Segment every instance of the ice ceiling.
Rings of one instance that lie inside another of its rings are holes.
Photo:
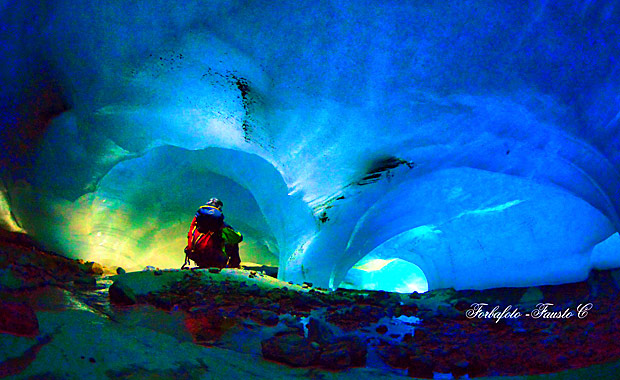
[[[619,267],[620,155],[620,3],[613,1],[467,1],[463,2],[251,1],[4,1],[0,2],[0,72],[1,142],[0,226],[27,233],[49,248],[68,256],[136,269],[146,266],[175,267],[182,265],[186,230],[194,210],[212,195],[222,198],[227,221],[246,235],[240,253],[245,261],[280,265],[281,279],[333,287],[353,282],[362,287],[377,268],[400,290],[413,281],[410,274],[420,269],[430,287],[480,288],[569,282],[584,279],[592,268]]]

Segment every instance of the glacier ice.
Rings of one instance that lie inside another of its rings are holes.
[[[421,269],[429,287],[479,288],[559,283],[584,279],[591,269],[620,267],[618,231],[620,227],[620,96],[619,2],[533,1],[515,6],[504,2],[426,3],[412,2],[366,3],[321,1],[272,2],[256,1],[150,1],[139,6],[130,1],[88,2],[55,1],[54,6],[32,0],[0,4],[1,110],[0,228],[28,233],[43,245],[66,255],[135,269],[146,265],[175,266],[182,262],[185,230],[194,209],[211,196],[222,197],[227,220],[244,232],[243,259],[280,266],[281,279],[333,287],[353,282],[370,287],[369,279],[402,275],[398,281],[411,282],[407,265]],[[357,269],[374,260],[389,262],[376,273]]]
[[[373,290],[380,290],[403,293],[410,293],[415,292],[422,293],[428,291],[428,282],[424,273],[419,267],[405,260],[396,258],[386,259],[377,258],[376,254],[371,253],[361,260],[348,271],[344,279],[340,282],[339,287],[343,288]]]

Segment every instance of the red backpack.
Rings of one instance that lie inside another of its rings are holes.
[[[210,215],[212,211],[203,206],[197,213],[196,217],[193,219],[188,236],[188,244],[185,250],[186,255],[185,262],[181,269],[190,264],[189,260],[193,261],[200,267],[218,267],[222,268],[226,266],[227,257],[223,250],[223,239],[221,233],[221,220],[213,225],[210,225],[201,219],[207,211]]]

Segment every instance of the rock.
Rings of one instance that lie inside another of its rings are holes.
[[[122,305],[131,305],[137,303],[137,299],[132,289],[123,283],[116,280],[109,288],[109,297],[111,302],[115,304]]]
[[[458,319],[464,317],[464,313],[461,312],[450,305],[448,304],[441,304],[437,306],[437,308],[436,315],[441,318],[452,319]]]
[[[434,319],[436,316],[436,312],[432,311],[434,310],[426,309],[422,309],[418,311],[417,316],[418,317],[423,320],[430,319]]]
[[[539,303],[543,302],[544,298],[544,295],[541,290],[537,287],[529,287],[523,295],[519,301],[519,305],[526,308],[531,308],[535,306]]]
[[[15,276],[14,272],[8,268],[6,269],[0,269],[0,289],[4,289],[15,290],[24,287],[24,281],[22,278]]]
[[[116,273],[119,274],[125,274],[126,272],[122,267],[118,267],[116,270]]]
[[[303,333],[304,329],[303,325],[298,318],[294,317],[290,315],[285,315],[281,317],[281,321],[288,327],[292,329],[294,329],[300,333]]]
[[[383,290],[377,290],[375,291],[369,291],[369,298],[375,301],[386,300],[391,298],[391,297],[390,293]]]
[[[475,357],[473,358],[469,358],[467,367],[467,373],[470,378],[480,377],[486,375],[488,368],[485,360]]]
[[[307,326],[308,330],[308,340],[316,342],[322,345],[330,341],[334,337],[334,333],[326,323],[321,320],[310,317]]]
[[[227,315],[224,311],[218,308],[210,307],[205,305],[199,309],[193,310],[185,319],[184,323],[190,333],[198,344],[205,345],[211,345],[218,341],[226,332],[238,325],[238,319]],[[252,329],[257,326],[244,323],[244,328]]]
[[[30,264],[30,259],[28,256],[24,255],[19,255],[16,261],[16,263],[20,266],[25,266],[29,264]]]
[[[99,275],[101,275],[105,272],[101,264],[93,262],[87,262],[82,266],[83,270],[87,273]]]
[[[282,294],[280,290],[278,289],[272,289],[267,291],[267,296],[271,301],[275,302],[279,301],[282,297]],[[244,283],[240,283],[240,288],[243,286],[248,286]]]
[[[617,271],[593,270],[590,273],[586,283],[589,289],[590,300],[591,299],[598,297],[603,294],[612,294],[616,292],[618,288],[618,282],[617,284],[618,275]]]
[[[345,342],[349,350],[351,358],[351,366],[362,367],[366,365],[367,355],[368,350],[366,345],[360,337],[356,336],[345,336],[337,339],[337,342]]]
[[[332,344],[325,348],[323,352],[320,355],[319,359],[319,363],[322,367],[335,370],[348,368],[351,367],[351,354],[347,345],[344,341],[340,343]]]
[[[419,341],[429,338],[432,334],[431,330],[425,327],[416,327],[414,330],[414,340]]]
[[[315,363],[319,354],[319,349],[312,346],[310,341],[295,333],[288,333],[281,335],[277,335],[261,342],[262,354],[264,358],[296,367],[302,367],[309,366]]]
[[[453,288],[443,288],[441,289],[437,289],[427,292],[422,295],[422,298],[429,299],[429,298],[440,301],[449,302],[454,299],[459,297],[459,293]]]
[[[323,367],[328,369],[337,370],[352,367],[362,367],[366,365],[367,347],[359,337],[355,336],[343,336],[335,339],[325,346],[319,358],[319,364]]]
[[[469,362],[468,361],[463,359],[464,360],[458,361],[460,362],[455,363],[455,367],[460,368],[467,368],[469,366]]]
[[[96,287],[97,283],[96,279],[93,277],[89,275],[83,275],[79,276],[74,279],[74,283],[77,285],[81,285],[91,287]]]
[[[471,308],[471,306],[474,302],[470,300],[462,299],[461,299],[454,303],[454,308],[460,312],[463,313],[467,310]]]
[[[101,264],[97,263],[93,263],[91,267],[92,274],[101,275],[104,273],[104,269]]]
[[[408,348],[402,345],[394,345],[387,342],[383,342],[383,345],[378,346],[377,351],[380,358],[388,365],[392,367],[397,368],[405,369],[409,367],[409,361],[411,354]]]
[[[412,343],[413,341],[413,337],[412,333],[405,333],[402,338],[402,342],[408,345]]]
[[[269,310],[259,309],[254,309],[250,314],[253,320],[260,324],[268,326],[274,326],[278,324],[279,320],[279,315],[274,312]]]
[[[551,345],[557,342],[561,338],[560,336],[556,334],[553,334],[549,336],[541,341],[542,343]]]
[[[522,320],[518,319],[505,319],[505,324],[512,329],[513,333],[529,333],[530,331],[524,327]],[[569,324],[568,324],[567,326],[573,326]]]
[[[380,334],[385,334],[388,330],[387,326],[383,325],[381,325],[376,328],[376,332]]]
[[[620,269],[615,269],[610,272],[610,275],[613,282],[614,287],[615,285],[616,290],[620,290]]]
[[[412,377],[428,379],[434,379],[434,368],[431,358],[424,356],[411,358],[408,364],[408,376]]]
[[[39,334],[39,327],[38,320],[34,311],[29,305],[7,301],[0,300],[0,310],[3,310],[0,314],[0,332],[21,336],[34,337]]]
[[[455,378],[460,378],[465,375],[468,371],[469,363],[467,360],[463,359],[455,363],[451,366],[451,372]]]
[[[569,358],[567,356],[563,355],[559,355],[556,359],[558,363],[562,364],[563,365],[567,365],[569,362]]]

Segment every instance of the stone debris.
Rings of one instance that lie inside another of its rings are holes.
[[[36,337],[39,333],[39,323],[33,308],[26,304],[14,302],[6,301],[0,299],[0,333],[6,333],[20,336],[31,337]]]
[[[111,314],[115,306],[124,306],[118,310],[136,310],[147,307],[170,316],[179,316],[179,326],[169,328],[168,332],[183,331],[194,344],[213,347],[228,343],[232,333],[253,338],[234,343],[251,345],[266,359],[291,366],[334,371],[366,366],[370,356],[387,366],[407,372],[410,377],[431,378],[437,374],[456,377],[505,376],[549,373],[607,363],[620,357],[620,320],[614,318],[620,305],[618,271],[594,271],[587,281],[566,285],[494,289],[484,291],[441,289],[420,294],[402,295],[378,291],[359,291],[340,289],[331,292],[312,287],[309,283],[298,285],[259,275],[257,271],[231,270],[164,270],[153,268],[146,272],[118,273],[108,290],[103,289],[108,305],[99,298],[95,303],[83,297],[98,293],[102,278],[96,265],[6,243],[0,256],[0,333],[18,337],[39,337],[39,323],[34,305],[27,296],[41,289],[56,289],[57,297],[69,297],[74,308]],[[515,307],[525,313],[525,308],[541,301],[554,303],[553,310],[575,309],[578,305],[592,303],[592,308],[586,318],[466,318],[474,303]]]

